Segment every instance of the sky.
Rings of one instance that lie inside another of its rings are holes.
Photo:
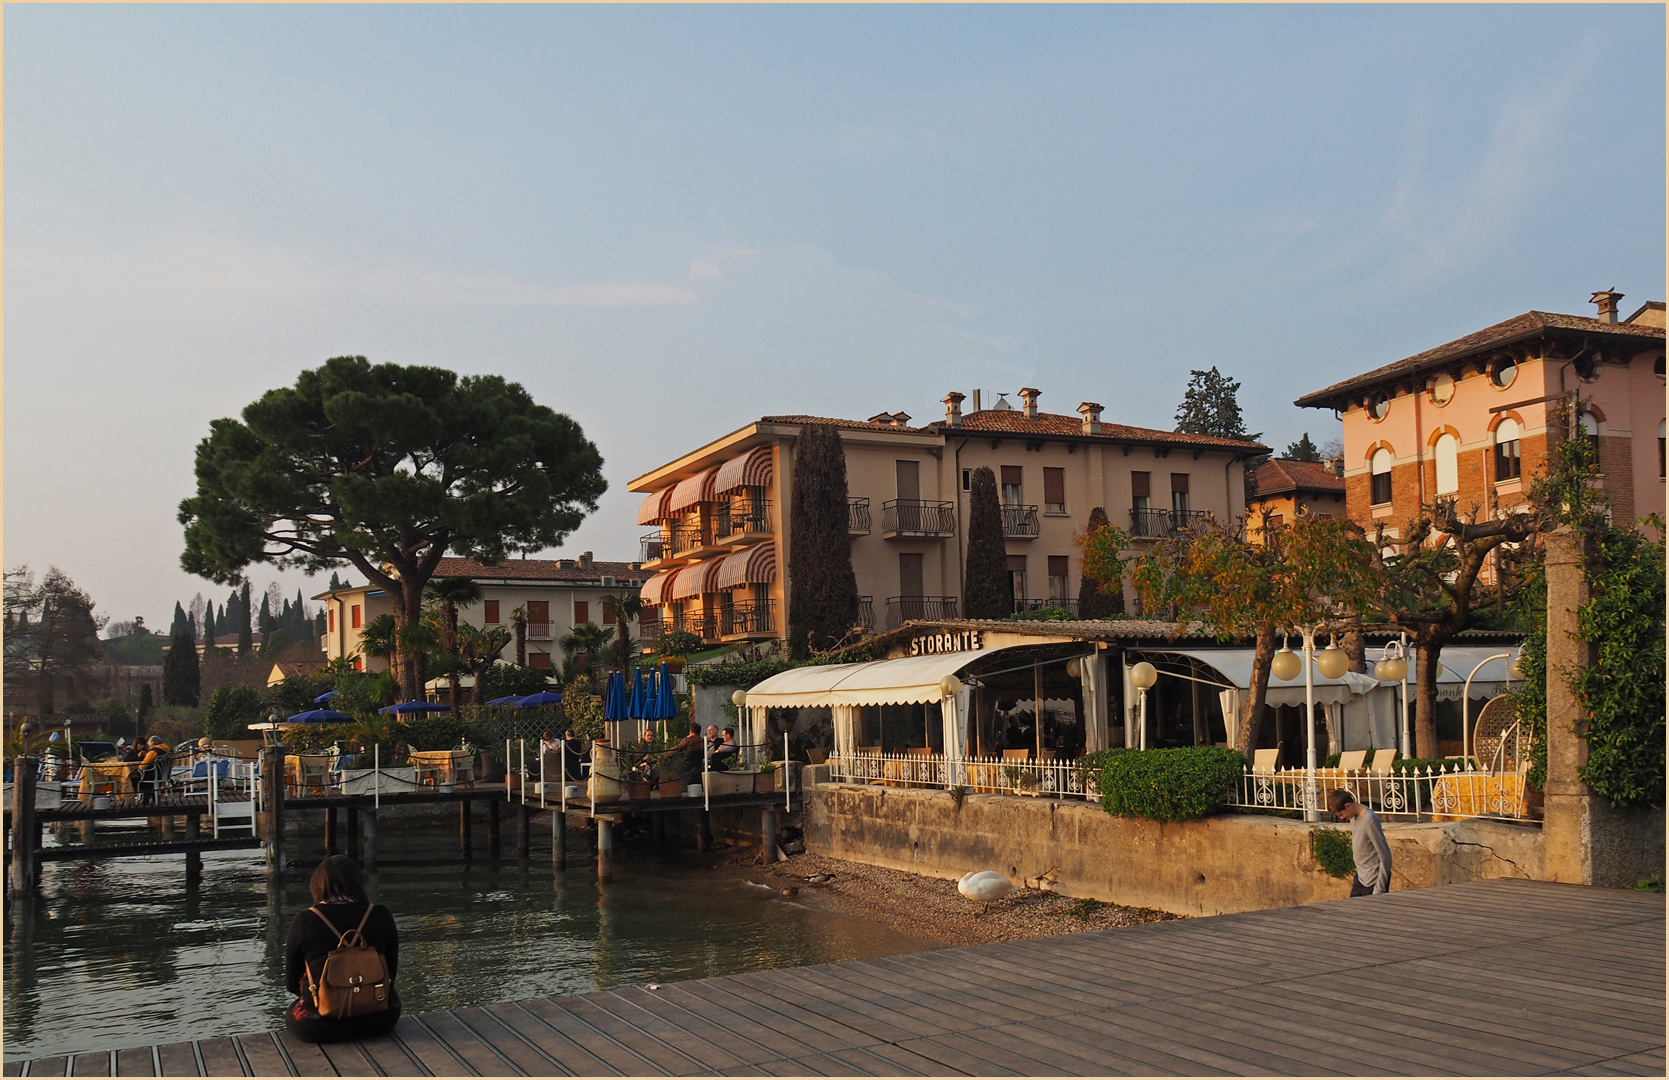
[[[194,491],[193,453],[211,423],[336,354],[506,376],[580,423],[602,452],[609,493],[557,554],[636,559],[634,477],[767,413],[942,418],[945,393],[1040,387],[1046,412],[1099,400],[1109,421],[1169,429],[1192,369],[1215,366],[1239,381],[1248,428],[1279,451],[1306,430],[1319,445],[1339,433],[1331,414],[1292,406],[1297,396],[1532,309],[1590,314],[1589,293],[1615,286],[1627,311],[1665,296],[1665,9],[1661,6],[949,7],[7,6],[4,13],[4,565],[59,566],[93,595],[101,614],[166,626],[175,601],[228,592],[181,571],[177,504]],[[257,565],[253,581],[316,592],[321,582]]]

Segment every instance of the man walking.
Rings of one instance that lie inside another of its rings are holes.
[[[1331,812],[1351,825],[1353,854],[1356,870],[1349,896],[1354,897],[1387,893],[1391,887],[1392,855],[1377,815],[1370,809],[1358,803],[1350,791],[1335,789],[1329,792],[1328,801]]]

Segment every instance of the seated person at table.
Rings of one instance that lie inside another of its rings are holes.
[[[689,732],[673,749],[667,756],[660,770],[663,781],[691,775],[700,770],[702,764],[704,742],[700,725],[692,721],[689,725]]]
[[[125,739],[118,740],[119,760],[124,763],[138,763],[141,759],[140,751],[137,744],[127,744]]]
[[[578,782],[584,779],[583,765],[589,756],[584,740],[579,737],[570,729],[565,732],[566,758],[566,779],[570,782]]]
[[[163,782],[167,779],[167,774],[172,765],[171,748],[158,737],[153,735],[149,739],[148,748],[139,760],[138,777],[142,801],[149,801],[154,798]]]
[[[717,761],[739,752],[739,748],[736,741],[735,729],[731,726],[726,726],[723,731],[720,743],[712,752],[712,758]]]
[[[401,1002],[392,982],[398,967],[399,940],[396,924],[388,908],[370,903],[359,866],[348,856],[336,855],[323,859],[310,878],[309,889],[315,905],[297,914],[289,927],[286,944],[285,988],[297,997],[285,1012],[285,1027],[292,1036],[308,1043],[332,1042],[370,1038],[390,1032],[401,1015]],[[331,991],[320,985],[328,955],[343,944],[354,945],[362,942],[380,954],[387,974],[385,997],[378,1002],[376,988],[367,984],[361,991],[368,1004],[349,1006],[348,1015],[338,1015],[328,1001],[321,1011],[319,997],[359,997]]]

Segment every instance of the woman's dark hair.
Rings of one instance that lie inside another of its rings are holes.
[[[361,869],[353,859],[344,855],[331,855],[322,860],[311,876],[309,887],[313,902],[320,903],[332,900],[368,902],[368,897]]]

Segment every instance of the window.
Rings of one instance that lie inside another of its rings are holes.
[[[336,613],[333,607],[328,612],[328,632],[333,633],[336,631]]]
[[[1498,362],[1491,370],[1491,381],[1496,387],[1504,389],[1511,386],[1516,376],[1516,365],[1511,359]]]
[[[1138,535],[1150,535],[1148,519],[1151,508],[1150,496],[1151,492],[1151,477],[1149,472],[1131,472],[1132,498],[1132,527],[1137,530]]]
[[[1186,515],[1189,510],[1189,484],[1190,474],[1178,474],[1172,473],[1171,478],[1172,508],[1174,515]]]
[[[500,610],[500,602],[496,600],[489,600],[484,602],[484,622],[489,625],[495,625],[501,623]]]
[[[551,669],[551,659],[550,654],[541,652],[530,652],[528,656],[529,664],[529,668],[540,669]]]
[[[354,671],[364,671],[364,658],[361,656],[355,656],[353,662]]]
[[[973,470],[970,468],[961,469],[961,490],[964,492],[971,492],[971,478]]]
[[[549,601],[530,601],[526,605],[528,623],[547,625],[550,623]]]
[[[917,501],[921,500],[920,477],[920,462],[915,460],[896,460],[895,471],[897,487],[897,498],[902,501]]]
[[[1498,425],[1495,432],[1495,472],[1497,482],[1521,478],[1520,444],[1520,430],[1516,421],[1510,418],[1505,418]]]
[[[1026,597],[1026,555],[1007,555],[1007,567],[1009,575],[1012,596],[1017,601]]]
[[[601,604],[601,615],[602,625],[609,626],[615,625],[616,621],[615,612],[611,604]]]
[[[1389,410],[1389,398],[1383,394],[1378,394],[1371,398],[1367,406],[1367,410],[1371,418],[1376,421],[1383,420]]]
[[[900,582],[900,595],[906,597],[919,597],[924,595],[924,556],[919,553],[899,553]]]
[[[1383,505],[1391,503],[1392,499],[1391,473],[1392,457],[1388,449],[1382,447],[1374,451],[1370,463],[1371,485],[1371,504],[1376,505]]]
[[[351,606],[351,627],[357,629],[362,627],[362,610],[361,605],[356,604]]]
[[[1064,555],[1048,555],[1049,595],[1051,600],[1064,600],[1069,598],[1069,557]]]
[[[1455,380],[1445,372],[1433,380],[1430,390],[1430,395],[1433,402],[1440,407],[1446,405],[1453,398],[1455,391]]]
[[[1284,514],[1275,513],[1268,516],[1267,525],[1270,529],[1281,527],[1284,523]]]
[[[573,607],[573,620],[575,625],[580,625],[589,622],[589,604],[585,601],[575,601]]]
[[[1064,468],[1055,468],[1045,467],[1043,471],[1044,475],[1044,490],[1045,512],[1053,514],[1066,514],[1066,508]]]
[[[1002,504],[1011,506],[1023,504],[1023,478],[1022,467],[1005,465],[1001,467],[1001,483],[1000,500]]]
[[[1436,440],[1435,448],[1436,493],[1440,495],[1458,492],[1458,440],[1451,433],[1444,433]]]

